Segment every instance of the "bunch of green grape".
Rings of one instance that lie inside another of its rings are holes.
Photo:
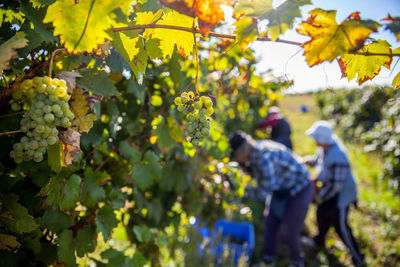
[[[211,125],[211,120],[210,116],[214,113],[213,104],[212,100],[209,97],[203,96],[200,97],[192,92],[183,92],[181,95],[175,98],[174,102],[177,106],[177,110],[185,113],[188,121],[187,128],[189,134],[190,142],[195,146],[199,145],[201,141],[205,138],[209,136],[209,132]]]
[[[67,92],[66,81],[55,78],[45,77],[35,77],[31,80],[24,80],[21,84],[19,90],[15,91],[12,95],[15,101],[12,105],[12,109],[16,109],[25,104],[25,111],[20,122],[20,128],[26,135],[20,138],[20,142],[14,144],[10,155],[16,163],[33,160],[38,163],[43,160],[43,156],[46,152],[49,145],[57,144],[58,138],[58,131],[56,126],[67,127],[71,127],[71,121],[74,117],[73,113],[70,109],[68,102],[71,96]]]

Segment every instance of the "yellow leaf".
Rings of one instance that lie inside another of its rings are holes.
[[[151,144],[155,144],[157,142],[158,136],[151,136],[150,138],[150,142]]]
[[[2,44],[0,46],[0,73],[5,69],[9,69],[9,61],[13,58],[18,56],[16,49],[25,47],[28,43],[28,40],[24,37],[26,37],[25,33],[21,32],[17,32],[14,36]]]
[[[357,13],[353,13],[344,21],[340,25],[336,21],[336,11],[326,11],[318,8],[309,12],[310,16],[307,20],[299,24],[297,31],[301,34],[312,37],[312,39],[303,44],[306,60],[309,66],[313,66],[321,63],[324,61],[331,61],[347,52],[356,51],[361,47],[370,33],[376,32],[378,27],[380,26],[377,22],[369,20],[360,20]]]
[[[153,39],[160,39],[159,46],[162,52],[164,58],[171,57],[176,45],[178,51],[181,55],[185,57],[189,55],[193,52],[194,40],[193,33],[183,31],[179,30],[167,29],[151,29],[147,34],[152,36]],[[186,27],[192,27],[194,19],[187,16],[179,13],[175,11],[171,11],[163,16],[163,18],[155,24],[164,25],[168,25]]]
[[[347,77],[349,81],[356,77],[358,73],[357,81],[359,85],[361,85],[368,80],[372,79],[377,75],[378,75],[381,69],[381,66],[384,66],[389,69],[392,61],[392,57],[388,56],[368,56],[356,54],[344,54],[339,60],[339,65],[341,69],[342,73],[342,78]],[[386,41],[382,40],[378,40],[375,42],[365,46],[357,52],[364,53],[384,53],[391,54],[391,48],[390,44]]]
[[[235,32],[237,36],[237,41],[242,51],[246,48],[248,44],[256,40],[258,34],[257,23],[256,21],[253,21],[253,19],[249,17],[243,16],[241,19],[234,23],[236,27]]]
[[[392,86],[397,89],[400,88],[400,71],[395,77],[392,83]]]
[[[93,126],[93,124],[96,119],[96,115],[92,112],[90,110],[88,103],[84,94],[84,90],[79,88],[75,88],[73,92],[71,97],[72,101],[71,102],[71,111],[74,113],[75,117],[71,122],[72,126],[71,128],[80,132],[88,132]]]
[[[114,19],[116,16],[113,11],[119,8],[125,13],[129,11],[132,0],[116,0],[112,1],[104,0],[81,0],[77,2],[69,0],[58,0],[48,7],[46,15],[43,21],[45,23],[53,23],[54,29],[54,35],[60,35],[61,41],[69,51],[77,53],[87,51],[91,52],[93,49],[97,49],[99,45],[103,44],[106,40],[111,38],[106,32],[113,24],[117,24]]]

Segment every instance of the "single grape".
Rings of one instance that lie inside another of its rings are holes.
[[[31,142],[30,140],[30,147],[32,150],[36,150],[39,146],[39,144],[36,140],[32,140]]]
[[[50,95],[54,95],[56,94],[57,88],[55,85],[52,84],[46,87],[46,92]]]
[[[55,136],[49,136],[47,139],[47,143],[50,145],[54,145],[57,141],[57,137]]]
[[[21,143],[17,143],[13,144],[13,149],[16,151],[22,151],[23,149],[23,147]]]
[[[59,98],[58,97],[57,95],[50,95],[49,98],[49,100],[53,103],[57,102]]]
[[[198,139],[192,139],[191,142],[194,146],[198,146],[200,142]]]
[[[181,105],[179,106],[177,106],[177,110],[180,112],[184,111],[185,107]]]
[[[213,104],[211,100],[210,100],[206,102],[205,101],[205,106],[207,109],[213,107]]]
[[[182,105],[182,101],[181,97],[177,97],[174,99],[174,103],[179,106],[180,105]]]
[[[49,113],[48,113],[44,116],[44,120],[47,122],[53,122],[55,118],[53,114]]]
[[[188,98],[190,99],[194,98],[194,93],[191,91],[187,93]]]
[[[202,107],[202,103],[198,101],[194,103],[194,108],[198,110],[200,110]]]
[[[61,109],[60,105],[56,104],[53,104],[52,107],[52,112],[55,113],[62,111],[61,110]]]
[[[211,107],[209,108],[207,108],[206,113],[207,116],[209,116],[213,114],[214,113],[214,109]]]
[[[43,108],[43,112],[46,113],[51,113],[52,109],[50,105],[45,105]]]
[[[67,95],[66,89],[65,89],[62,87],[57,87],[56,95],[60,98],[61,98]]]
[[[11,105],[11,109],[14,111],[18,111],[22,108],[21,107],[17,102],[13,102]]]
[[[199,110],[199,114],[203,116],[207,114],[207,110],[203,108]]]

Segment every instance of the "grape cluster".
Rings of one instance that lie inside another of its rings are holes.
[[[209,136],[209,132],[211,125],[211,119],[210,117],[214,112],[212,100],[209,97],[203,96],[200,97],[192,92],[183,92],[182,95],[175,98],[174,102],[177,106],[177,110],[186,114],[188,123],[187,125],[187,129],[189,133],[190,141],[193,145],[197,146],[203,139]]]
[[[56,126],[71,127],[71,121],[74,117],[73,113],[70,109],[68,102],[71,96],[67,92],[66,81],[55,78],[45,77],[35,77],[31,80],[24,80],[21,84],[19,90],[15,91],[12,95],[15,101],[12,108],[16,109],[21,103],[25,102],[27,107],[20,122],[20,128],[26,135],[20,138],[20,142],[14,144],[10,155],[16,163],[32,160],[36,162],[41,162],[48,146],[58,143],[58,131]]]

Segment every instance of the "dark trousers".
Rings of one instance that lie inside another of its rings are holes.
[[[313,188],[310,182],[305,188],[296,195],[290,198],[288,202],[282,219],[281,220],[271,209],[265,221],[264,238],[264,260],[269,261],[273,261],[275,256],[277,234],[279,227],[282,227],[282,236],[290,251],[290,259],[294,262],[302,261],[304,256],[301,247],[300,236],[300,232],[304,224],[304,222],[313,193]]]
[[[325,243],[325,238],[327,233],[331,226],[333,226],[336,232],[349,250],[353,258],[353,262],[357,265],[363,263],[363,255],[359,251],[359,249],[353,235],[350,227],[347,222],[348,213],[349,207],[342,208],[338,209],[337,204],[338,196],[324,202],[318,206],[317,211],[317,219],[318,229],[319,233],[314,237],[314,241],[321,247],[324,247]]]

